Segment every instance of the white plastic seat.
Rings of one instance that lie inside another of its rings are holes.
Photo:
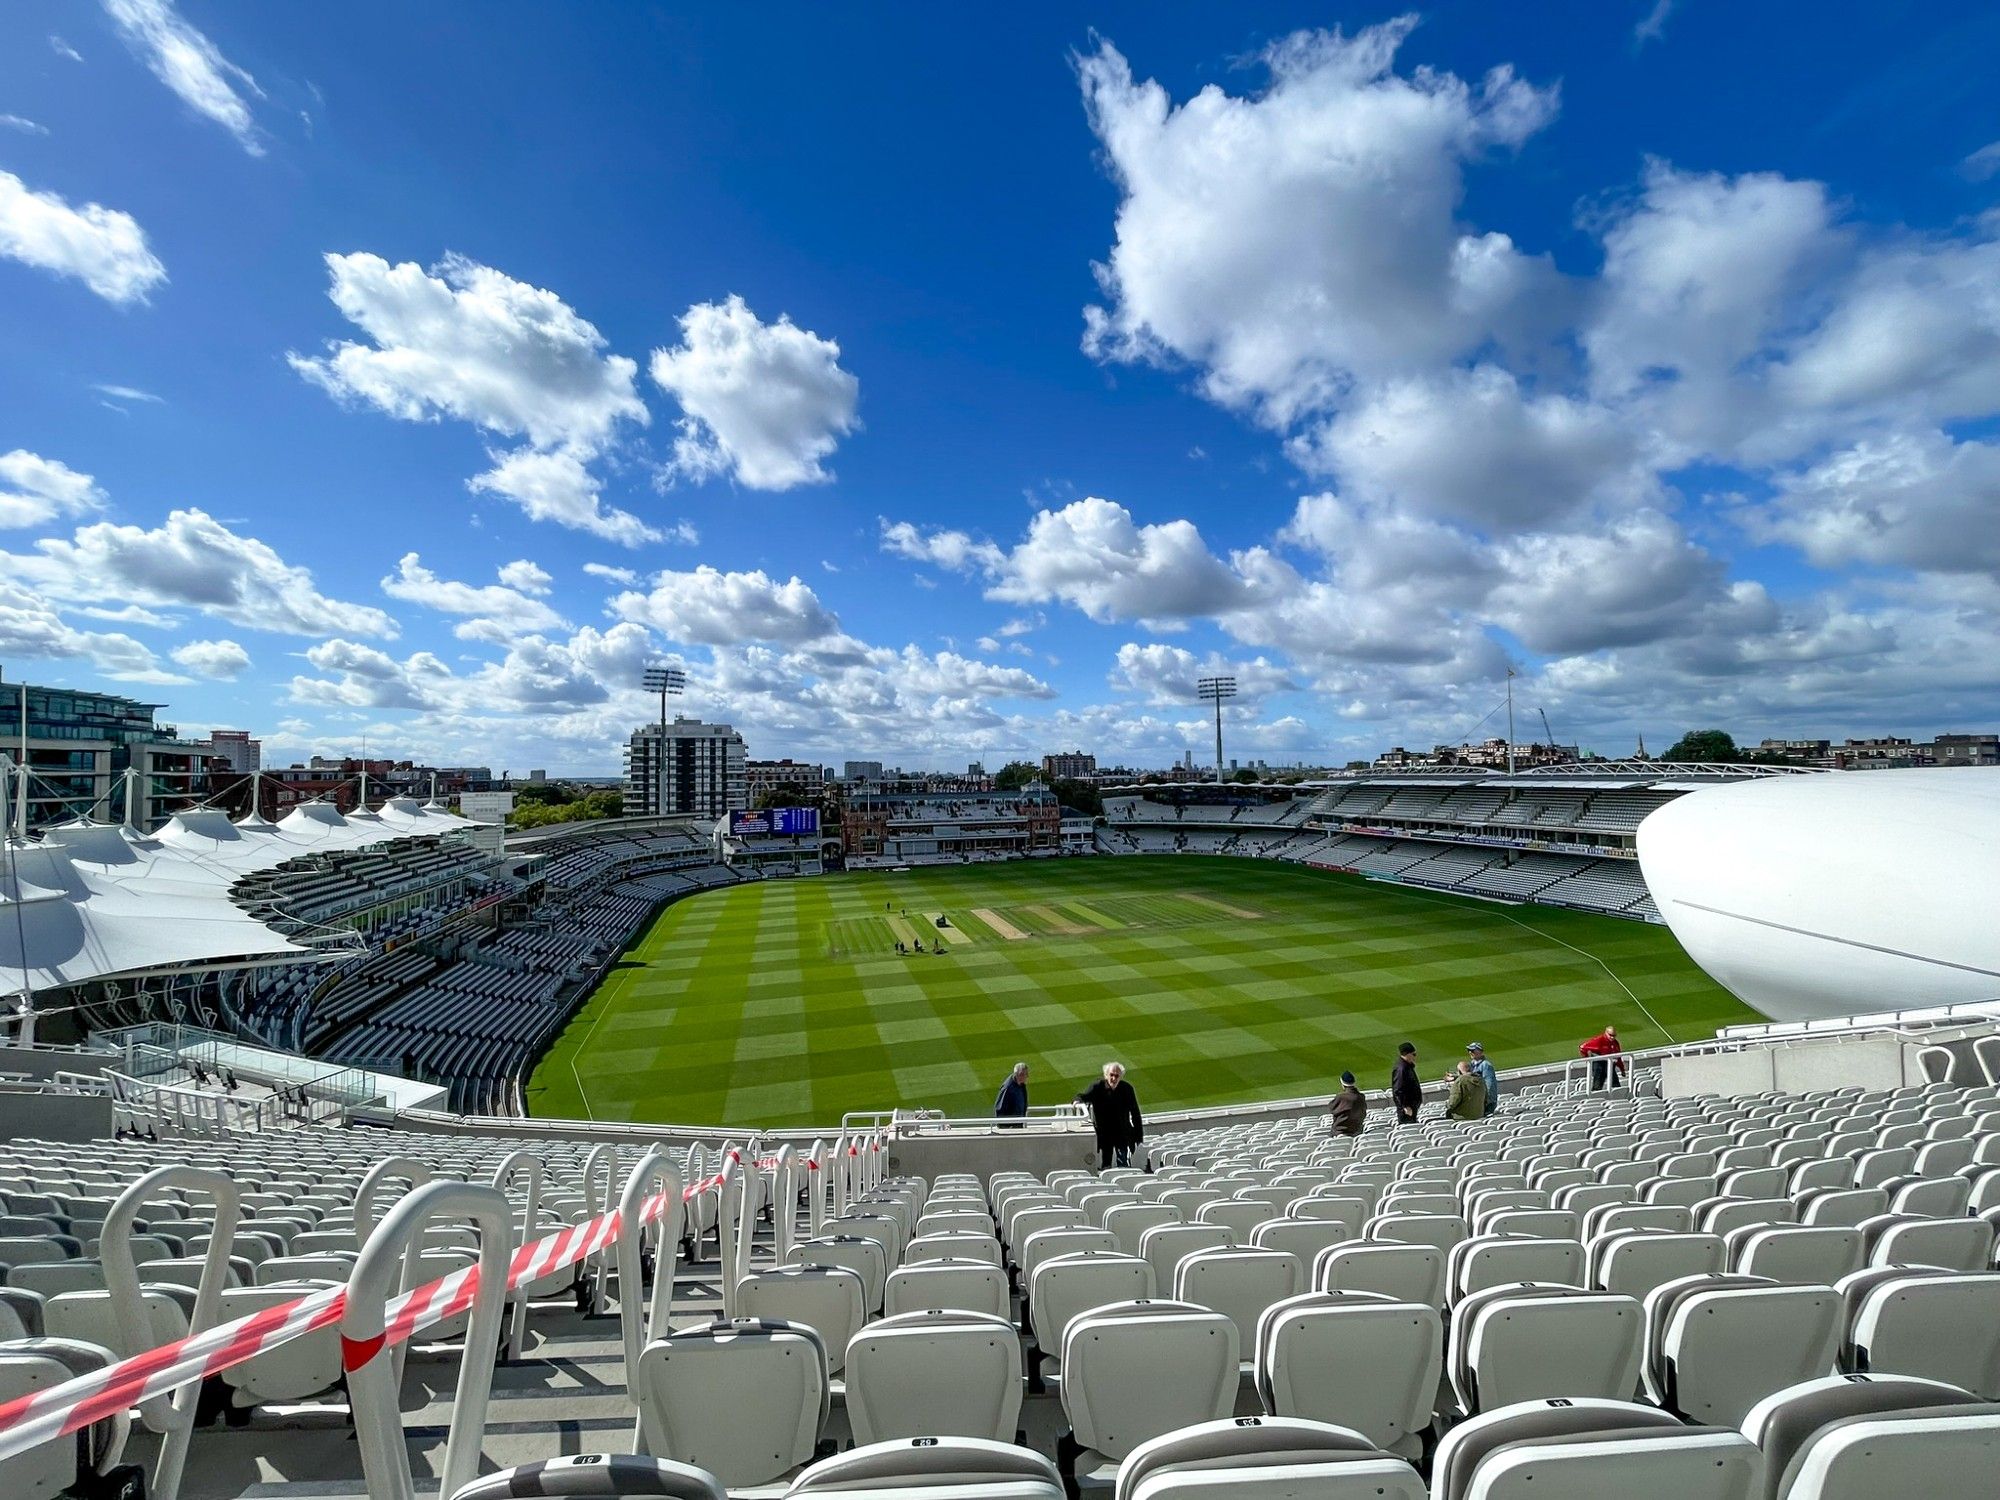
[[[830,1377],[841,1372],[850,1338],[863,1326],[867,1316],[865,1287],[859,1275],[844,1267],[812,1265],[774,1268],[747,1276],[738,1284],[736,1305],[740,1319],[808,1326],[818,1334],[826,1353]]]
[[[1147,1261],[1112,1250],[1094,1250],[1053,1257],[1038,1264],[1028,1291],[1028,1312],[1036,1344],[1044,1357],[1056,1357],[1063,1346],[1065,1328],[1071,1319],[1092,1308],[1152,1298],[1156,1294],[1151,1267]]]
[[[977,1438],[928,1436],[911,1439],[896,1439],[860,1446],[819,1461],[800,1474],[785,1493],[787,1500],[840,1500],[844,1497],[864,1497],[868,1500],[948,1500],[956,1494],[967,1500],[1062,1500],[1061,1476],[1049,1459],[1033,1450],[1006,1442]]]
[[[1282,1216],[1283,1209],[1260,1201],[1229,1198],[1202,1205],[1194,1218],[1197,1223],[1222,1225],[1230,1229],[1239,1242],[1246,1242],[1256,1226],[1268,1220]]]
[[[1421,1434],[1429,1428],[1443,1363],[1443,1325],[1439,1310],[1423,1303],[1399,1302],[1376,1294],[1309,1292],[1271,1305],[1259,1320],[1254,1351],[1256,1388],[1264,1410],[1276,1415],[1338,1422],[1359,1432],[1380,1447],[1413,1456],[1421,1451]]]
[[[1289,1500],[1305,1494],[1320,1500],[1426,1500],[1424,1481],[1406,1459],[1381,1451],[1359,1431],[1316,1421],[1271,1416],[1238,1418],[1199,1424],[1154,1438],[1133,1452],[1119,1468],[1114,1500]]]
[[[974,1312],[1005,1318],[1010,1311],[1010,1289],[1007,1274],[996,1264],[970,1260],[938,1260],[900,1266],[887,1278],[883,1312],[888,1317],[929,1310]]]
[[[343,1377],[339,1326],[330,1324],[269,1347],[220,1373],[220,1379],[229,1388],[231,1404],[238,1408],[303,1401],[335,1390]],[[339,1283],[329,1280],[272,1283],[251,1288],[223,1288],[219,1295],[217,1322],[228,1322],[271,1307],[281,1306]]]
[[[1455,1245],[1469,1237],[1470,1231],[1464,1218],[1455,1214],[1378,1214],[1364,1226],[1363,1237],[1372,1242],[1424,1245],[1432,1246],[1444,1255]]]
[[[1869,1263],[1876,1265],[1914,1265],[1969,1272],[1989,1270],[1994,1264],[1995,1226],[1977,1218],[1907,1218],[1891,1215],[1897,1222],[1883,1225],[1879,1233],[1870,1237],[1867,1225],[1861,1226],[1868,1249]]]
[[[1726,1251],[1719,1235],[1630,1230],[1591,1241],[1588,1248],[1590,1282],[1603,1290],[1641,1299],[1656,1286],[1689,1275],[1722,1272]]]
[[[1153,1227],[1142,1233],[1140,1254],[1153,1268],[1156,1290],[1171,1291],[1180,1261],[1186,1256],[1200,1251],[1224,1247],[1236,1243],[1233,1232],[1223,1225],[1202,1223],[1178,1223]]]
[[[1058,1462],[1067,1476],[1095,1476],[1105,1465],[1120,1462],[1144,1442],[1177,1429],[1229,1416],[1241,1381],[1236,1324],[1224,1314],[1180,1302],[1144,1301],[1097,1309],[1071,1320],[1063,1340],[1061,1402],[1070,1427],[1058,1449]]]
[[[1454,1300],[1471,1292],[1507,1283],[1531,1282],[1577,1286],[1585,1286],[1585,1249],[1580,1241],[1481,1234],[1454,1247],[1447,1262],[1447,1285]]]
[[[694,1467],[638,1454],[578,1454],[505,1468],[481,1476],[456,1490],[449,1500],[555,1500],[559,1497],[656,1497],[660,1500],[728,1500],[727,1491],[714,1476]]]
[[[1102,1226],[1114,1234],[1121,1252],[1133,1255],[1142,1255],[1142,1238],[1145,1231],[1156,1226],[1181,1222],[1177,1210],[1159,1203],[1133,1202],[1114,1205],[1103,1215]]]
[[[1047,1260],[1086,1252],[1119,1253],[1117,1238],[1108,1230],[1083,1227],[1059,1227],[1038,1231],[1017,1248],[1016,1260],[1021,1287],[1031,1287],[1037,1268]]]
[[[1828,1375],[1787,1387],[1760,1400],[1745,1417],[1740,1430],[1764,1452],[1766,1463],[1764,1500],[1777,1500],[1789,1490],[1795,1461],[1819,1431],[1850,1418],[1957,1406],[1978,1408],[1980,1400],[1970,1392],[1939,1382],[1901,1375]]]
[[[1922,1272],[1873,1278],[1867,1271],[1859,1274],[1871,1282],[1851,1303],[1847,1332],[1849,1356],[1854,1371],[1912,1375],[1960,1386],[1987,1400],[2000,1399],[2000,1272],[1962,1273]],[[1848,1294],[1852,1278],[1839,1289]]]
[[[1825,1375],[1834,1369],[1844,1334],[1843,1301],[1831,1286],[1791,1286],[1755,1282],[1753,1278],[1725,1275],[1693,1277],[1656,1288],[1648,1297],[1650,1385],[1661,1404],[1693,1423],[1738,1426],[1757,1403],[1776,1391]]]
[[[1004,1264],[1001,1247],[997,1239],[990,1234],[950,1233],[921,1235],[908,1242],[900,1268],[942,1259],[973,1259],[986,1261],[996,1266]]]
[[[1865,1263],[1861,1230],[1851,1226],[1800,1226],[1782,1225],[1735,1229],[1726,1239],[1730,1269],[1739,1273],[1797,1285],[1834,1285]]]
[[[1819,1429],[1793,1458],[1781,1500],[1878,1500],[1883,1495],[1934,1496],[1968,1496],[1990,1490],[1996,1469],[2000,1464],[2000,1403],[1975,1407],[1947,1406],[1850,1417]]]
[[[642,1440],[655,1455],[703,1468],[732,1489],[774,1483],[811,1459],[830,1410],[830,1388],[826,1353],[816,1333],[804,1327],[739,1320],[674,1333],[646,1345],[632,1379],[641,1413]]]
[[[1401,1301],[1416,1301],[1441,1309],[1446,1303],[1446,1256],[1434,1246],[1357,1242],[1333,1246],[1318,1255],[1313,1268],[1314,1288],[1324,1291],[1366,1291],[1380,1293]]]
[[[1433,1500],[1620,1500],[1760,1500],[1763,1464],[1758,1448],[1738,1432],[1684,1426],[1670,1415],[1629,1401],[1560,1398],[1512,1405],[1476,1416],[1445,1433],[1433,1458],[1430,1494]]]
[[[1469,1295],[1454,1310],[1446,1358],[1448,1374],[1462,1412],[1470,1413],[1542,1398],[1587,1396],[1629,1401],[1638,1391],[1643,1357],[1645,1313],[1632,1297],[1572,1287],[1523,1284],[1492,1288]]]
[[[1021,1409],[1021,1353],[1017,1335],[1006,1319],[952,1311],[923,1311],[885,1318],[856,1332],[846,1350],[846,1408],[857,1445],[917,1437],[971,1437],[1012,1442]]]
[[[1306,1269],[1297,1256],[1282,1250],[1234,1247],[1196,1253],[1179,1264],[1174,1291],[1176,1300],[1202,1305],[1229,1315],[1237,1326],[1240,1348],[1246,1352],[1254,1350],[1258,1321],[1269,1306],[1306,1291]]]
[[[802,1239],[792,1249],[788,1258],[791,1265],[821,1265],[847,1269],[861,1277],[869,1312],[881,1310],[889,1267],[880,1242],[873,1237],[839,1234],[827,1234]]]
[[[10,1500],[50,1500],[113,1469],[122,1455],[131,1426],[128,1415],[122,1412],[75,1435],[62,1435],[5,1461],[4,1471]],[[43,1337],[0,1344],[0,1402],[20,1399],[114,1365],[118,1357],[111,1347],[73,1339]]]

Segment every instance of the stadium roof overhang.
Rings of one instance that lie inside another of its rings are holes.
[[[307,856],[435,837],[473,826],[442,808],[394,798],[378,812],[347,816],[328,804],[305,804],[277,824],[258,817],[234,822],[214,809],[176,813],[157,835],[143,836],[119,826],[77,821],[52,828],[38,841],[8,841],[0,852],[0,992],[65,988],[94,981],[250,967],[311,959],[325,950],[280,933],[230,899],[230,888],[245,876]]]

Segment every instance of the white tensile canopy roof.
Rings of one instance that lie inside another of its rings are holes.
[[[8,841],[0,853],[0,989],[10,994],[156,970],[208,968],[308,956],[313,950],[279,933],[231,901],[227,892],[239,879],[299,859],[451,833],[474,825],[440,807],[394,798],[377,812],[354,818],[325,803],[302,804],[276,823],[254,816],[235,821],[214,808],[179,812],[154,835],[140,836],[120,826],[77,821],[51,828],[37,841]]]

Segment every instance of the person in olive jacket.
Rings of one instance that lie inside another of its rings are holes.
[[[1123,1064],[1113,1061],[1104,1065],[1101,1079],[1076,1096],[1076,1101],[1090,1107],[1102,1170],[1109,1169],[1115,1160],[1118,1167],[1129,1167],[1132,1148],[1143,1141],[1143,1121],[1133,1087],[1124,1080]]]
[[[1334,1136],[1357,1137],[1364,1132],[1368,1101],[1358,1088],[1354,1074],[1350,1071],[1343,1071],[1340,1079],[1342,1087],[1330,1101],[1331,1131]]]

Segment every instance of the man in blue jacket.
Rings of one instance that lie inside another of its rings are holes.
[[[995,1116],[1004,1119],[1026,1117],[1029,1108],[1027,1083],[1029,1070],[1027,1062],[1017,1062],[1008,1078],[1003,1083],[995,1100],[994,1109]]]

